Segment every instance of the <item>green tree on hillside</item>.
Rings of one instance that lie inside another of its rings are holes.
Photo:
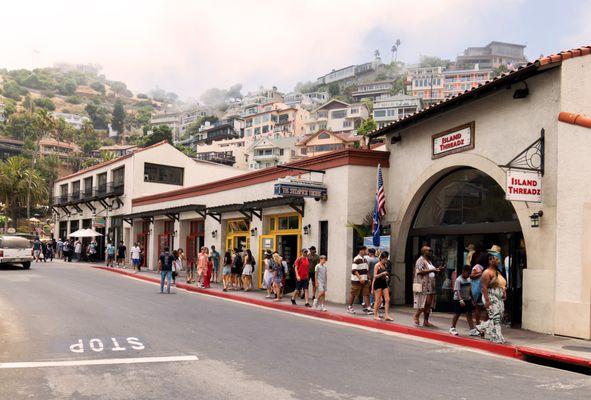
[[[165,125],[160,125],[152,128],[152,134],[146,136],[142,145],[142,147],[146,147],[164,140],[168,141],[168,143],[172,144],[172,132],[171,128]]]
[[[34,104],[38,107],[42,108],[49,111],[54,111],[56,108],[54,104],[51,99],[47,98],[37,98],[34,100]]]
[[[89,116],[92,122],[95,129],[108,129],[109,114],[108,110],[104,106],[99,99],[95,98],[85,106],[85,110]]]
[[[123,134],[125,126],[125,119],[126,115],[122,101],[119,99],[117,99],[114,105],[111,122],[112,129],[116,130],[119,134],[120,138]]]
[[[373,118],[371,117],[361,123],[359,127],[357,129],[357,133],[358,135],[362,135],[364,136],[376,129],[377,129],[377,125]]]
[[[25,89],[24,89],[14,81],[9,81],[3,84],[3,96],[12,99],[16,101],[20,101],[22,96],[29,92]]]

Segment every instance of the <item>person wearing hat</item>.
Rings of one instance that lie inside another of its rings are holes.
[[[304,248],[301,252],[301,256],[297,258],[294,264],[295,269],[296,281],[296,287],[293,293],[291,300],[292,304],[296,306],[296,299],[299,295],[301,290],[303,291],[305,300],[305,306],[310,307],[308,290],[309,280],[309,268],[310,264],[308,258],[308,250]]]
[[[316,300],[316,293],[315,272],[315,268],[320,262],[320,257],[317,253],[316,246],[309,246],[309,253],[308,258],[311,271],[310,275],[311,289],[312,297],[311,295],[312,300]]]

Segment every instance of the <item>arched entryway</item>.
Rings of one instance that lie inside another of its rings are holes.
[[[521,227],[516,213],[511,203],[505,199],[505,192],[494,179],[483,172],[473,168],[460,168],[449,172],[432,185],[422,200],[415,214],[409,231],[406,252],[406,303],[412,303],[412,282],[414,263],[419,254],[420,247],[426,244],[433,249],[436,264],[445,267],[445,273],[440,275],[437,282],[437,311],[450,311],[453,292],[453,284],[463,265],[477,263],[478,252],[485,252],[494,245],[501,246],[503,274],[507,277],[508,283],[507,322],[517,326],[521,323],[522,270],[525,266],[525,247]]]

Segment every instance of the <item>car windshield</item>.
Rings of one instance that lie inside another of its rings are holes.
[[[0,248],[17,249],[31,248],[31,243],[28,239],[21,237],[9,237],[5,236],[0,238]]]

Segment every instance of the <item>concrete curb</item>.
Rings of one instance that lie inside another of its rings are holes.
[[[330,320],[385,331],[398,333],[437,341],[484,351],[498,355],[522,360],[526,357],[535,357],[555,362],[581,367],[591,368],[591,360],[529,347],[504,344],[497,344],[479,339],[474,339],[467,337],[461,337],[435,331],[388,322],[369,320],[327,312],[323,312],[303,307],[295,307],[290,304],[279,303],[240,296],[225,292],[214,291],[210,289],[204,289],[183,283],[176,283],[178,288],[215,297],[229,299],[240,302],[302,315],[312,316],[316,318]],[[154,283],[160,283],[159,279],[136,274],[128,271],[101,266],[91,266],[94,268],[112,272],[142,280]]]

